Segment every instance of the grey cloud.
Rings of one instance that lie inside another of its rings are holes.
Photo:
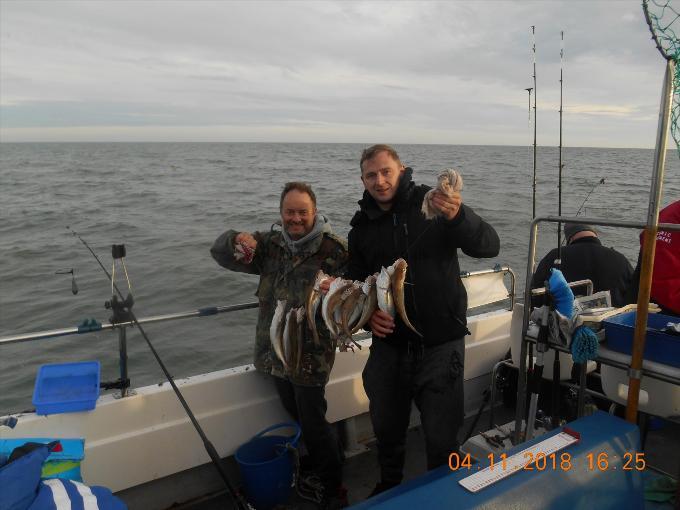
[[[498,125],[512,131],[525,120],[526,87],[531,85],[529,26],[536,25],[539,104],[548,109],[559,102],[559,30],[565,30],[565,107],[581,105],[571,113],[576,126],[594,116],[612,131],[612,144],[630,135],[618,117],[615,124],[606,124],[617,107],[640,129],[654,130],[653,120],[640,127],[637,121],[655,116],[663,64],[650,41],[637,1],[603,2],[256,2],[103,2],[3,2],[0,89],[3,129],[34,126],[127,125],[212,125],[241,122],[257,125],[320,122],[354,125],[409,120],[423,129],[452,129],[455,123],[478,131],[480,143],[507,143],[518,138],[515,131],[503,136]],[[543,127],[555,112],[539,112],[539,122]],[[503,139],[487,140],[490,131]]]

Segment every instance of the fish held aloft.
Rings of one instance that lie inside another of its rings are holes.
[[[421,210],[425,217],[425,218],[429,220],[442,215],[442,214],[432,203],[432,199],[434,192],[440,192],[447,196],[451,196],[455,193],[461,191],[463,187],[463,179],[459,172],[452,168],[444,170],[439,174],[437,186],[425,194]]]

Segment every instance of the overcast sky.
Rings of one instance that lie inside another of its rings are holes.
[[[564,30],[564,144],[568,146],[654,147],[664,62],[652,43],[639,1],[566,1],[334,2],[126,1],[0,1],[0,141],[240,141],[477,144],[528,145],[534,133],[528,122],[528,87],[532,86],[531,24],[536,26],[538,114],[538,145],[559,144],[560,31]]]

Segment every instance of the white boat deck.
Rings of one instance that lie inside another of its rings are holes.
[[[344,483],[348,490],[350,505],[358,503],[366,499],[373,489],[379,478],[379,473],[375,443],[372,441],[366,444],[369,448],[366,452],[346,459],[344,466]],[[406,463],[404,473],[404,482],[418,477],[426,472],[426,457],[424,449],[424,441],[421,428],[417,426],[410,429],[408,434]],[[230,499],[225,490],[222,489],[211,495],[182,505],[174,506],[172,510],[215,510],[228,508]],[[294,494],[287,505],[279,505],[279,509],[291,509],[310,510],[318,507]],[[514,410],[505,409],[501,406],[497,408],[495,415],[499,421],[510,421],[514,415]],[[487,428],[488,422],[488,412],[485,412],[478,421],[474,434]],[[475,417],[469,416],[460,432],[462,437],[466,432]],[[228,459],[227,462],[235,476],[238,471],[232,459]],[[217,477],[216,474],[209,475]],[[216,470],[210,466],[211,470]]]
[[[649,431],[645,450],[646,460],[654,471],[659,470],[677,478],[680,467],[680,459],[677,455],[680,450],[680,423],[665,422],[663,428]],[[370,451],[347,459],[344,466],[344,482],[348,490],[350,504],[355,504],[365,500],[373,489],[379,473],[374,442],[369,442]],[[404,473],[406,481],[416,478],[425,473],[426,460],[422,432],[419,427],[414,427],[409,432],[407,444],[407,459]],[[215,510],[229,508],[229,498],[223,489],[211,495],[182,505],[174,506],[172,510]],[[288,509],[312,510],[318,508],[313,504],[293,495],[288,504],[277,507],[281,510]],[[500,423],[506,423],[514,420],[514,410],[498,406],[495,411],[495,418]],[[488,428],[488,412],[484,412],[474,430],[473,435]],[[672,505],[666,505],[649,503],[645,509],[672,510]],[[461,436],[467,433],[468,429],[474,418],[469,416],[460,432]],[[228,462],[237,477],[237,470],[232,458]],[[215,471],[210,465],[209,470]],[[675,451],[675,455],[668,454]]]

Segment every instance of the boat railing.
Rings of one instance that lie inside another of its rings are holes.
[[[129,389],[130,383],[128,372],[127,339],[127,328],[136,326],[133,321],[100,323],[92,318],[75,327],[57,329],[0,337],[0,345],[42,340],[68,336],[93,333],[118,329],[119,339],[119,366],[120,380],[109,383],[102,383],[103,389],[120,389],[120,398],[125,397],[130,393]],[[189,311],[138,318],[139,324],[148,324],[165,322],[196,317],[203,317],[249,309],[258,308],[258,302],[219,306],[210,306]]]
[[[131,394],[128,370],[127,339],[127,328],[136,326],[133,321],[100,323],[92,318],[75,327],[48,330],[0,337],[0,346],[8,344],[28,342],[77,335],[94,333],[102,331],[111,331],[117,329],[119,337],[119,367],[120,379],[113,382],[102,383],[102,387],[107,390],[119,389],[120,393],[114,396],[122,398]],[[191,318],[207,317],[225,313],[257,308],[259,302],[249,302],[240,304],[205,307],[189,311],[138,318],[139,324],[144,324],[160,323]],[[488,302],[492,304],[510,298],[511,310],[515,300],[515,274],[509,267],[497,265],[492,269],[461,273],[461,278],[476,278],[495,273],[510,274],[511,290],[500,299]],[[497,298],[501,298],[501,294],[497,294]]]
[[[585,223],[589,225],[614,227],[643,230],[649,226],[646,222],[640,222],[583,217],[546,216],[534,218],[530,227],[530,238],[524,294],[524,303],[530,303],[532,294],[531,281],[535,267],[538,227],[540,223]],[[525,399],[521,396],[525,395],[527,384],[526,376],[527,372],[527,345],[536,341],[526,335],[529,324],[531,307],[525,305],[523,316],[521,351],[517,393],[518,397],[515,420],[515,442],[519,441],[522,421],[525,414]],[[640,371],[642,375],[680,386],[680,378],[643,367]],[[582,363],[580,369],[580,389],[578,399],[578,417],[582,415],[584,406],[585,388],[586,364]],[[600,356],[594,360],[599,363],[630,371],[630,365],[619,361]],[[680,224],[658,223],[658,231],[680,231]],[[551,344],[551,348],[563,351],[567,351]]]

